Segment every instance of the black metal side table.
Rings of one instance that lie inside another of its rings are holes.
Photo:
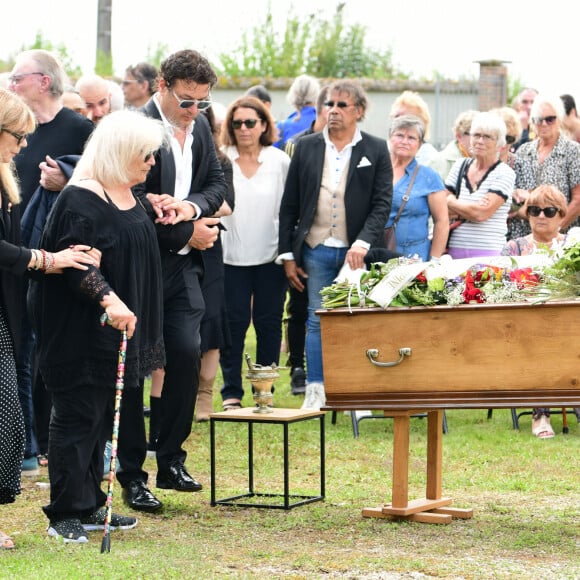
[[[313,410],[289,409],[274,408],[272,413],[255,413],[253,408],[244,408],[240,409],[210,414],[210,451],[211,473],[211,505],[229,505],[287,510],[305,504],[324,500],[325,494],[325,439],[324,422],[325,412]],[[248,427],[248,492],[216,500],[216,455],[215,450],[216,438],[215,427],[217,422],[231,422],[246,423]],[[320,493],[316,495],[296,495],[290,493],[289,468],[289,425],[296,422],[318,419],[320,434]],[[254,424],[272,424],[283,425],[283,435],[284,489],[283,493],[259,493],[255,491],[254,472]],[[259,498],[269,499],[268,503],[260,502]],[[282,501],[278,503],[272,503],[275,497]],[[259,501],[248,501],[256,497]]]

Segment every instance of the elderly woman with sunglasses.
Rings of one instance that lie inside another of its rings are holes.
[[[225,152],[232,162],[236,206],[232,215],[223,217],[222,221],[226,229],[222,232],[223,258],[225,269],[225,292],[227,316],[232,346],[221,354],[220,361],[224,385],[221,392],[224,410],[241,408],[244,393],[242,382],[242,366],[246,333],[251,322],[256,330],[256,363],[262,365],[279,364],[282,330],[282,318],[287,285],[284,268],[275,262],[278,251],[278,216],[290,160],[288,155],[273,145],[277,138],[275,122],[267,106],[260,100],[251,96],[243,96],[231,103],[222,126],[221,137]]]
[[[498,157],[506,142],[506,124],[500,116],[491,112],[480,112],[472,119],[471,134],[471,144],[472,158],[456,161],[445,181],[448,192],[447,201],[450,218],[458,218],[462,224],[451,231],[448,246],[449,253],[454,259],[471,257],[499,255],[505,243],[507,228],[507,216],[510,207],[515,178],[514,171]]]
[[[540,185],[531,192],[524,205],[531,229],[531,233],[523,237],[508,241],[502,251],[502,255],[511,256],[530,255],[538,251],[543,251],[561,246],[565,242],[566,236],[559,231],[568,213],[566,197],[555,187],[551,185]],[[532,433],[539,438],[554,438],[554,432],[550,424],[550,410],[546,408],[534,408],[533,412]],[[574,410],[580,420],[580,407]]]
[[[514,200],[519,203],[524,202],[535,187],[542,184],[554,185],[564,194],[568,202],[568,211],[560,226],[563,230],[571,226],[580,226],[580,204],[580,144],[570,140],[563,134],[563,121],[565,117],[565,109],[560,97],[539,95],[535,98],[531,111],[532,122],[536,129],[537,139],[522,145],[517,151],[514,169],[516,173],[516,189],[514,193]],[[511,237],[522,237],[530,232],[530,225],[527,221],[526,207],[524,204],[513,217],[514,221],[519,220],[519,227],[510,227]]]

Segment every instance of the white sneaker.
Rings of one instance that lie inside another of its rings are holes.
[[[318,393],[319,406],[318,408],[322,407],[326,405],[326,398],[324,384],[322,383],[317,383],[316,386]]]
[[[320,410],[320,407],[325,405],[326,399],[325,401],[324,385],[321,383],[307,383],[306,386],[305,399],[301,408],[307,410]]]
[[[355,415],[356,419],[359,419],[365,417],[372,416],[372,411],[368,410],[357,410],[356,412],[355,410]]]

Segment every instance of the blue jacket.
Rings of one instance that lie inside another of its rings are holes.
[[[22,244],[28,248],[39,248],[40,238],[49,213],[53,206],[60,192],[47,190],[40,185],[35,191],[32,196],[21,219],[21,236]],[[68,180],[71,177],[80,155],[65,155],[54,159]]]

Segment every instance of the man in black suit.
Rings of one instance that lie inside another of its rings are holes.
[[[155,162],[144,184],[137,186],[135,194],[141,196],[145,193],[168,194],[169,206],[180,206],[181,214],[188,213],[189,220],[172,226],[157,224],[164,279],[164,337],[166,352],[166,364],[161,403],[160,430],[157,441],[157,488],[199,492],[203,486],[185,470],[186,451],[181,447],[191,432],[199,378],[200,354],[200,324],[205,309],[200,286],[200,277],[203,273],[203,252],[217,240],[219,219],[210,217],[221,207],[226,190],[226,184],[208,122],[199,112],[211,105],[210,89],[218,79],[206,58],[192,50],[181,50],[168,57],[161,65],[158,91],[143,108],[146,115],[163,121],[171,135],[169,147],[160,149],[155,155]],[[146,441],[142,401],[124,401],[119,440],[119,459],[121,466],[118,476],[127,502],[132,508],[144,511],[157,511],[162,505],[147,487],[147,473],[141,468],[146,456]]]
[[[283,262],[290,285],[300,291],[305,291],[301,278],[307,277],[308,311],[306,346],[307,372],[306,395],[303,408],[319,408],[325,404],[319,317],[314,313],[321,305],[320,289],[331,284],[345,262],[353,269],[364,267],[365,258],[371,246],[384,247],[384,229],[391,207],[393,174],[386,141],[360,131],[357,125],[364,117],[368,102],[361,84],[351,80],[339,80],[330,85],[325,106],[327,110],[327,125],[322,132],[303,137],[297,141],[289,169],[279,215],[279,260]]]

